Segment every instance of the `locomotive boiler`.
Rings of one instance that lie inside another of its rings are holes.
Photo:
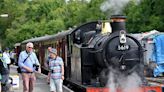
[[[119,72],[115,72],[116,76],[119,76],[120,72],[125,77],[134,72],[143,79],[144,79],[143,72],[143,50],[141,45],[136,39],[129,35],[128,34],[125,27],[125,21],[126,17],[124,16],[116,15],[110,17],[112,18],[108,21],[100,21],[90,22],[78,27],[71,32],[71,41],[70,39],[71,48],[69,57],[71,62],[70,67],[70,75],[68,79],[69,82],[70,80],[72,85],[82,85],[78,88],[78,92],[80,88],[81,92],[86,92],[86,89],[83,90],[83,87],[89,86],[92,87],[105,87],[109,78],[109,72],[114,70]]]

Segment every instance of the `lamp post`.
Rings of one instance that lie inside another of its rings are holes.
[[[0,18],[7,18],[8,16],[8,14],[0,14]],[[2,49],[1,38],[0,40],[0,51]]]

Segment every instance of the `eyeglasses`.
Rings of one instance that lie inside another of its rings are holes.
[[[33,47],[29,47],[27,48],[32,48],[33,50]]]

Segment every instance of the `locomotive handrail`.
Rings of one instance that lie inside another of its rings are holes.
[[[92,53],[96,53],[104,51],[102,50],[104,49],[100,49],[95,51],[89,51]]]
[[[139,59],[137,58],[133,58],[131,59],[126,59],[124,60],[131,61],[139,61]]]

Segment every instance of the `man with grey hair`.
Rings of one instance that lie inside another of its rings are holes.
[[[30,42],[26,44],[26,50],[22,51],[19,56],[18,64],[21,69],[21,73],[23,82],[23,92],[33,92],[34,86],[34,84],[36,80],[35,73],[33,72],[37,72],[41,73],[40,65],[36,55],[33,50],[34,45],[32,45],[34,44]]]

